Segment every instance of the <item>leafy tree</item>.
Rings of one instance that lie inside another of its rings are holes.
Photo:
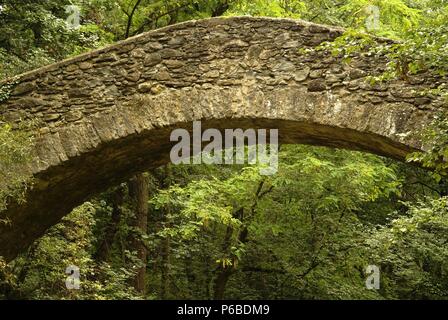
[[[373,254],[372,261],[379,261],[382,273],[382,283],[381,294],[386,298],[415,299],[448,299],[447,263],[448,253],[447,246],[448,212],[447,208],[448,202],[446,196],[435,200],[428,199],[419,203],[410,205],[407,214],[391,221],[390,225],[380,228],[369,241]]]
[[[25,192],[32,182],[29,176],[29,173],[26,167],[32,159],[32,149],[34,142],[34,138],[31,131],[25,127],[23,130],[13,130],[12,126],[6,123],[0,124],[0,212],[6,209],[7,203],[12,200],[19,201],[24,201]],[[0,216],[0,223],[8,223],[8,217],[4,217]]]

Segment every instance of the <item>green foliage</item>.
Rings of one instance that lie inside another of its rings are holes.
[[[12,80],[8,82],[1,85],[0,86],[0,103],[1,103],[9,99],[10,96],[14,87],[17,83],[18,80],[16,79],[10,79]]]
[[[288,293],[281,297],[314,298],[313,294],[323,298],[378,297],[367,291],[358,269],[367,266],[367,255],[360,244],[371,227],[362,224],[358,217],[358,213],[369,208],[368,203],[384,200],[400,193],[400,183],[393,170],[387,167],[377,158],[344,151],[335,151],[298,146],[283,146],[280,156],[280,169],[278,174],[272,177],[260,176],[256,167],[245,168],[225,179],[208,179],[191,182],[184,187],[174,186],[166,191],[162,190],[152,201],[156,209],[170,208],[169,223],[157,234],[163,238],[168,237],[179,245],[184,254],[177,257],[181,261],[186,258],[209,262],[207,269],[212,270],[218,265],[225,269],[234,269],[236,279],[241,279],[246,272],[273,272],[276,278],[292,278],[287,288]],[[231,290],[231,298],[248,298],[240,294],[251,289],[240,285],[237,293]],[[220,242],[231,229],[232,235],[224,247]],[[242,242],[241,235],[248,232],[248,239]],[[345,272],[354,274],[358,281],[354,281]],[[279,298],[274,295],[255,297],[258,298]],[[199,247],[207,246],[207,250],[195,251]],[[345,287],[344,292],[331,289]],[[210,239],[211,243],[204,243],[203,238]],[[349,237],[352,243],[345,243]]]
[[[439,199],[425,201],[410,206],[408,214],[392,221],[390,226],[381,228],[368,240],[371,247],[374,261],[380,261],[383,278],[381,292],[384,297],[389,298],[399,297],[403,299],[448,299],[448,266],[447,262],[448,254],[447,242],[448,220],[448,200],[445,196]]]
[[[366,0],[350,0],[338,9],[343,14],[344,20],[348,22],[350,27],[360,30],[370,31],[374,31],[379,35],[391,37],[398,36],[411,29],[412,27],[417,26],[421,17],[419,10],[411,7],[404,0],[376,0],[372,1]],[[379,23],[378,30],[367,30],[366,23],[370,15],[375,14],[368,8],[375,5],[378,9],[378,15]]]
[[[302,13],[305,9],[305,4],[303,1],[293,0],[257,0],[253,1],[249,0],[245,0],[243,1],[234,1],[234,3],[230,10],[226,13],[229,15],[241,15],[260,16],[279,17],[283,17],[300,18]]]
[[[94,259],[95,243],[96,239],[93,233],[96,221],[94,216],[97,210],[102,210],[98,204],[88,202],[74,210],[71,214],[63,219],[60,223],[49,230],[46,235],[33,244],[27,255],[20,257],[14,261],[14,269],[20,270],[18,274],[20,279],[16,285],[15,294],[23,298],[32,299],[92,299],[96,300],[111,299],[135,299],[140,298],[128,284],[129,280],[134,274],[125,267],[114,267],[108,263],[97,263]],[[67,290],[65,281],[68,275],[64,272],[68,266],[77,266],[80,270],[80,290]]]
[[[348,2],[337,10],[347,15],[340,24],[349,27],[342,36],[331,42],[327,42],[312,50],[322,50],[329,51],[334,55],[342,58],[345,63],[349,63],[352,57],[357,54],[361,54],[369,56],[386,56],[389,61],[384,72],[379,75],[369,75],[368,79],[373,83],[392,80],[399,78],[407,81],[410,76],[429,71],[433,75],[443,77],[448,74],[448,41],[446,21],[448,21],[448,5],[441,3],[437,6],[408,4],[401,0],[387,1],[376,1],[354,0]],[[379,17],[381,22],[375,30],[366,28],[366,22],[368,18],[366,9],[372,4],[378,8]],[[372,37],[372,34],[399,39],[394,43],[383,41],[379,42]],[[447,86],[443,84],[431,92],[434,94],[441,95],[447,95]]]
[[[24,201],[25,193],[31,183],[29,173],[26,166],[31,159],[32,155],[31,151],[34,144],[34,137],[28,125],[23,125],[21,130],[14,130],[11,125],[4,123],[0,125],[0,212],[4,210],[8,202],[13,199],[16,201]],[[0,221],[0,223],[7,223],[7,217],[3,217]]]
[[[434,175],[437,181],[439,181],[443,178],[447,179],[448,173],[448,118],[445,113],[441,113],[436,118],[430,127],[425,130],[423,133],[424,146],[426,150],[425,152],[417,152],[413,153],[408,156],[408,161],[419,163],[427,168],[435,170]]]
[[[86,22],[80,29],[72,28],[65,22],[68,16],[66,5],[80,5],[83,1],[59,0],[41,0],[33,1],[25,0],[18,6],[15,1],[3,0],[0,15],[0,79],[12,76],[62,59],[72,54],[76,54],[111,42],[112,38],[106,31],[102,30]]]

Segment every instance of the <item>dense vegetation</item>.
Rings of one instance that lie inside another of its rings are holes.
[[[420,163],[432,171],[363,153],[297,145],[281,145],[279,159],[279,172],[272,176],[260,176],[257,166],[170,165],[139,175],[78,207],[11,263],[7,264],[0,259],[0,298],[11,299],[386,299],[448,299],[448,186],[447,181],[448,121],[444,113],[423,136],[430,148],[428,153],[410,155],[409,160]],[[393,62],[381,81],[428,69],[445,77],[448,70],[448,2],[440,0],[141,0],[0,0],[0,80],[25,71],[153,29],[187,20],[226,15],[251,15],[297,18],[349,28],[347,34],[330,47],[338,54],[360,46],[367,36],[359,36],[361,31],[402,40],[388,52]],[[33,141],[29,124],[24,124],[22,130],[12,130],[8,124],[0,122],[0,212],[12,198],[22,202],[25,189],[32,183],[22,171],[21,165],[29,160]],[[366,289],[366,267],[374,264],[381,269],[381,287],[377,290]],[[81,290],[67,290],[65,269],[71,265],[79,267],[81,275]],[[76,5],[80,10],[80,27],[67,25],[66,5]],[[380,14],[373,25],[366,24],[372,14],[369,5],[377,6]],[[446,87],[439,87],[432,94],[446,94]],[[0,87],[0,104],[7,94]]]

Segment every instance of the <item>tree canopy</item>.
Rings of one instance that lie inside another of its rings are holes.
[[[0,298],[7,299],[448,299],[448,143],[448,124],[444,108],[432,126],[422,133],[428,151],[409,155],[409,162],[418,163],[426,169],[359,152],[300,145],[281,145],[279,157],[279,172],[272,176],[260,176],[258,165],[168,165],[111,188],[78,207],[11,263],[0,260]],[[148,31],[187,20],[221,16],[248,15],[298,19],[344,27],[348,31],[334,42],[315,49],[349,57],[350,52],[370,45],[369,37],[382,36],[398,40],[393,46],[368,48],[375,53],[387,54],[391,61],[385,74],[373,81],[387,81],[410,74],[430,71],[442,77],[448,76],[448,3],[444,0],[427,1],[409,0],[30,0],[0,0],[0,79],[9,78],[26,71]],[[24,193],[33,183],[22,168],[31,160],[35,134],[32,123],[23,123],[19,129],[0,120],[0,211],[4,210],[10,201],[24,201]],[[67,290],[65,269],[69,266],[78,266],[81,276],[80,290]],[[381,272],[381,286],[373,290],[366,286],[367,266],[377,266]],[[446,85],[429,89],[433,95],[446,95]],[[79,27],[66,22],[70,14],[79,14]],[[8,89],[4,85],[0,90],[0,102],[7,98]]]

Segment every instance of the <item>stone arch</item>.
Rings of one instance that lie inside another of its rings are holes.
[[[348,64],[319,50],[307,55],[301,49],[313,48],[324,41],[331,41],[342,34],[342,29],[287,19],[236,17],[191,21],[142,34],[111,46],[72,58],[19,76],[9,99],[0,104],[0,116],[11,123],[27,119],[39,119],[39,127],[34,160],[29,169],[35,180],[35,185],[29,193],[25,204],[11,204],[5,213],[12,222],[8,226],[0,225],[0,254],[9,260],[91,195],[123,181],[134,174],[167,163],[172,144],[169,138],[171,130],[181,127],[189,128],[193,121],[202,120],[204,128],[278,128],[282,143],[303,143],[366,151],[401,160],[412,150],[420,149],[421,145],[414,133],[429,123],[442,102],[436,96],[420,96],[419,90],[437,87],[443,79],[425,75],[406,81],[398,80],[382,85],[370,85],[365,77],[385,71],[386,58],[357,54]],[[376,41],[390,43],[386,38]]]

